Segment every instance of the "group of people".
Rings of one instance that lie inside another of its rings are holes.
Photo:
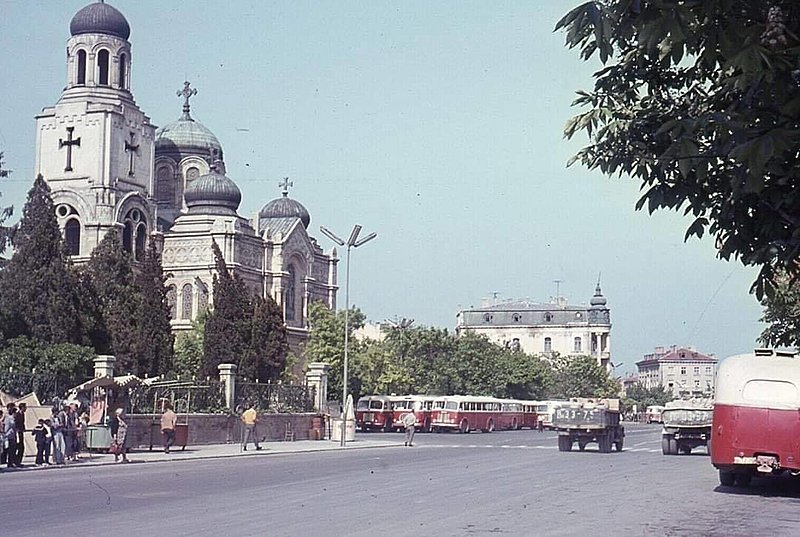
[[[71,460],[77,460],[82,447],[83,433],[89,421],[88,413],[78,414],[78,405],[72,404],[54,405],[50,418],[40,418],[32,430],[26,430],[26,416],[27,406],[24,402],[17,404],[12,402],[5,407],[5,415],[0,408],[0,464],[6,464],[8,468],[21,467],[25,451],[25,433],[28,432],[33,435],[36,447],[36,457],[35,464],[39,466],[53,464],[62,465]]]

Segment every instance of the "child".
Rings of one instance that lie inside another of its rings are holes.
[[[37,424],[32,431],[35,441],[37,447],[36,466],[41,466],[46,462],[45,453],[47,442],[48,430],[45,426],[44,419],[39,419]]]

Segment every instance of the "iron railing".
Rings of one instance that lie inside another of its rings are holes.
[[[234,399],[234,406],[237,411],[245,409],[252,404],[262,411],[278,413],[289,412],[312,412],[314,405],[315,390],[312,386],[277,383],[265,383],[237,381]]]

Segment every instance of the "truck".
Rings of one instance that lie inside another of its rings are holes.
[[[713,401],[709,399],[687,399],[668,402],[661,414],[663,426],[662,433],[662,454],[667,455],[690,454],[694,448],[705,445],[708,451],[708,443],[711,437],[711,432],[713,413]]]
[[[573,444],[577,442],[578,449],[583,451],[588,443],[597,442],[599,453],[610,453],[613,445],[618,452],[623,450],[624,428],[620,423],[620,407],[618,399],[574,398],[567,402],[556,405],[553,416],[553,428],[558,431],[558,451],[571,451]]]

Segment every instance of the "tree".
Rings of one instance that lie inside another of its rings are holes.
[[[328,383],[328,393],[334,397],[343,392],[343,371],[345,315],[345,311],[335,312],[331,310],[323,303],[319,301],[311,301],[309,305],[308,321],[311,329],[309,337],[305,347],[305,355],[309,361],[318,361],[330,364]],[[348,315],[349,344],[348,351],[348,363],[349,357],[358,353],[360,343],[352,337],[353,331],[363,326],[365,319],[364,315],[358,308],[352,307]],[[349,392],[353,393],[354,385],[357,389],[357,376],[349,369]]]
[[[3,225],[5,221],[13,215],[13,207],[9,206],[7,207],[0,207],[0,256],[4,253],[6,247],[12,235],[13,227]],[[10,175],[11,171],[3,167],[3,153],[0,151],[0,179],[6,178]],[[5,260],[0,258],[0,267],[1,269]]]
[[[247,354],[250,336],[252,312],[245,285],[241,280],[229,271],[217,243],[212,241],[212,249],[215,259],[215,273],[213,279],[213,307],[205,324],[203,375],[216,378],[219,374],[217,366],[223,363],[231,363],[241,367],[244,373],[255,370],[246,363],[241,365],[240,359]]]
[[[552,382],[549,389],[550,397],[555,398],[588,397],[618,397],[620,386],[609,374],[605,369],[598,364],[596,358],[589,356],[561,356],[557,354],[551,358],[552,370]]]
[[[68,343],[51,344],[24,336],[9,340],[0,352],[0,371],[12,370],[20,372],[27,372],[48,373],[73,379],[77,383],[92,377],[93,369],[93,361],[96,356],[92,348]]]
[[[20,336],[27,336],[49,343],[79,343],[82,339],[78,312],[75,279],[70,269],[49,188],[43,177],[39,174],[28,194],[22,217],[14,237],[15,253],[2,272],[0,283],[0,309],[2,313],[2,332],[8,339]]]
[[[800,281],[791,279],[786,275],[777,278],[776,292],[771,296],[765,296],[762,301],[764,309],[764,314],[760,321],[769,324],[758,339],[760,343],[767,346],[800,347]]]
[[[170,308],[167,297],[166,277],[163,272],[160,255],[157,250],[154,241],[150,240],[142,263],[134,277],[134,281],[139,298],[137,302],[139,309],[137,316],[138,348],[137,361],[139,374],[154,376],[163,375],[172,370],[174,337],[172,333],[170,321]]]
[[[88,262],[81,274],[84,293],[84,308],[93,318],[92,322],[94,339],[93,345],[98,354],[113,354],[116,358],[116,369],[121,372],[145,375],[146,369],[141,367],[138,359],[143,345],[141,329],[142,296],[135,287],[133,271],[130,262],[130,256],[123,248],[116,229],[110,229],[92,253]]]
[[[204,338],[205,326],[208,314],[208,311],[202,311],[192,323],[192,329],[185,332],[179,333],[175,339],[174,348],[173,372],[176,376],[193,378],[201,376],[203,371],[204,355]]]
[[[543,400],[552,381],[552,373],[548,364],[538,356],[530,355],[520,352],[506,352],[505,364],[508,374],[506,396],[514,399],[531,400]]]
[[[274,381],[280,379],[286,365],[289,348],[282,312],[275,300],[270,297],[264,298],[254,296],[253,300],[249,347],[250,362],[253,366],[252,376],[262,381]]]
[[[724,0],[702,1],[595,0],[583,3],[564,16],[555,27],[566,31],[566,45],[581,48],[581,59],[588,60],[597,53],[604,67],[596,73],[593,91],[579,91],[574,104],[590,109],[570,119],[565,128],[567,138],[585,130],[591,142],[571,159],[608,175],[625,174],[639,180],[644,193],[635,208],[682,210],[693,217],[684,239],[709,233],[715,237],[719,257],[762,267],[752,289],[759,299],[774,292],[775,272],[785,271],[794,279],[800,275],[800,164],[800,128],[800,11],[791,0]]]
[[[626,389],[626,398],[625,396],[626,407],[632,408],[632,405],[637,405],[638,410],[642,412],[649,406],[658,405],[664,405],[669,401],[674,399],[673,393],[662,386],[655,386],[647,389],[640,381]]]

